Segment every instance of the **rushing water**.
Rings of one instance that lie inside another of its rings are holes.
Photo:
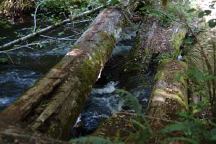
[[[23,67],[7,66],[0,66],[0,109],[2,109],[6,107],[17,99],[22,93],[24,91],[29,87],[33,85],[36,80],[40,77],[40,73],[31,70]]]
[[[4,53],[0,53],[0,110],[2,110],[17,99],[21,94],[35,83],[35,81],[43,75],[64,56],[71,47],[75,39],[79,37],[83,30],[83,28],[86,28],[87,24],[79,24],[75,27],[69,24],[64,27],[66,28],[60,28],[54,31],[47,33],[42,37],[38,37],[26,42],[27,43],[22,43],[14,47],[19,49],[11,51],[6,54]],[[4,21],[0,21],[0,44],[6,43],[21,36],[31,33],[31,27],[29,27],[31,23],[20,24],[16,25],[12,25]]]
[[[58,37],[59,31],[65,31],[61,28],[58,32],[48,33],[49,37],[38,38],[32,43],[39,43],[39,45],[28,45],[25,47],[15,51],[9,53],[10,57],[13,61],[14,65],[9,59],[6,63],[0,65],[0,111],[6,107],[16,100],[23,92],[34,84],[41,76],[48,71],[50,67],[57,63],[61,58],[71,47],[74,41],[71,39],[75,39],[79,37],[78,31],[82,33],[81,28],[83,31],[83,26],[79,26],[74,34],[74,30],[65,32],[61,37]],[[129,76],[128,78],[132,79],[133,83],[126,83],[122,82],[120,77],[121,73],[120,68],[123,63],[124,65],[124,58],[128,53],[132,47],[134,43],[136,32],[133,28],[129,28],[124,31],[123,36],[112,53],[112,57],[110,61],[106,66],[104,72],[103,70],[102,76],[96,84],[91,93],[85,105],[84,109],[78,118],[77,123],[73,126],[72,131],[72,136],[84,135],[96,129],[101,121],[111,116],[111,115],[124,109],[124,101],[115,91],[116,89],[126,87],[130,85],[130,92],[139,99],[142,104],[146,105],[151,88],[151,85],[144,86],[138,83],[137,77]],[[13,29],[16,34],[19,33],[23,34],[30,31],[29,27],[20,29]],[[150,83],[151,76],[146,75],[148,79],[145,79],[146,83]],[[67,40],[53,39],[53,37],[62,38],[62,37],[67,38]],[[8,56],[4,54],[0,54],[0,58],[8,58]],[[10,37],[5,40],[6,43]],[[66,26],[70,28],[70,25]]]
[[[98,126],[101,121],[109,117],[113,114],[122,110],[123,102],[118,95],[113,92],[116,90],[117,86],[118,83],[112,81],[108,83],[103,87],[99,88],[93,88],[93,89],[90,95],[89,99],[86,103],[84,110],[81,114],[80,117],[81,123],[82,121],[82,127],[86,132],[90,132],[94,130]]]
[[[148,99],[151,92],[152,86],[152,80],[153,76],[151,72],[150,73],[146,73],[142,75],[126,75],[122,77],[123,70],[122,68],[125,63],[125,58],[128,54],[134,44],[134,40],[136,33],[129,35],[132,36],[121,40],[117,45],[113,51],[112,57],[106,65],[102,73],[102,77],[98,80],[90,95],[88,100],[85,105],[84,109],[78,118],[76,123],[73,127],[71,131],[73,137],[82,136],[90,133],[94,131],[98,126],[101,122],[108,118],[112,115],[123,110],[127,110],[129,108],[125,104],[124,99],[115,91],[118,89],[123,89],[127,87],[128,91],[139,100],[144,109],[147,105]],[[130,31],[127,32],[130,33]]]

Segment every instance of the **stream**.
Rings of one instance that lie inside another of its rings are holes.
[[[59,28],[56,30],[45,34],[41,37],[35,38],[27,43],[21,43],[18,47],[22,47],[19,49],[8,53],[8,55],[0,53],[0,111],[7,107],[17,99],[25,91],[30,87],[50,69],[54,65],[63,57],[72,46],[75,41],[87,27],[89,23],[80,23],[74,26],[70,23],[63,28]],[[82,136],[92,132],[97,128],[100,123],[114,114],[128,108],[124,105],[124,101],[115,90],[118,89],[125,89],[131,93],[137,98],[144,108],[147,106],[148,98],[151,92],[153,77],[152,72],[143,74],[141,80],[139,75],[124,75],[123,65],[124,65],[128,55],[135,42],[136,32],[134,29],[137,29],[136,26],[126,28],[123,32],[121,39],[116,46],[113,51],[111,59],[107,63],[103,71],[100,79],[96,83],[84,107],[84,109],[79,116],[75,125],[71,127],[71,136],[74,137]],[[20,36],[30,32],[31,30],[30,24],[15,25],[11,25],[4,23],[0,23],[0,44],[5,43]],[[8,33],[7,38],[5,34],[6,30]],[[145,85],[142,84],[144,80]]]

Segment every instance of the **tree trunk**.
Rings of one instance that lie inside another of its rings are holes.
[[[55,66],[40,80],[31,88],[21,96],[21,98],[2,112],[0,118],[10,123],[16,123],[26,125],[34,131],[38,131],[49,135],[56,138],[60,138],[67,137],[70,129],[73,125],[82,109],[94,83],[99,77],[104,65],[109,58],[119,36],[123,26],[125,25],[125,16],[118,8],[108,8],[99,14],[99,15],[84,34],[76,42],[70,52],[68,52],[64,58]]]
[[[157,133],[168,124],[174,122],[179,119],[178,118],[178,112],[185,111],[189,110],[188,109],[187,84],[186,76],[187,64],[183,62],[175,60],[169,60],[171,61],[166,61],[160,65],[157,73],[155,78],[156,80],[155,84],[149,103],[148,111],[147,116],[149,124],[150,125],[153,132],[153,133]],[[159,136],[151,138],[149,143],[155,144],[158,143],[164,139],[162,135],[159,135]]]
[[[6,128],[4,127],[5,123],[0,123],[0,143],[3,144],[73,144],[71,143],[70,143],[58,140],[51,138],[48,137],[38,133],[33,133],[28,130],[25,130],[17,127],[11,126]]]
[[[174,54],[179,54],[179,50],[187,31],[181,24],[174,24],[168,28],[162,27],[157,20],[151,19],[147,19],[150,21],[142,23],[141,29],[138,34],[136,43],[130,54],[129,59],[124,68],[126,69],[122,76],[127,75],[127,77],[123,83],[131,83],[130,77],[138,77],[135,82],[139,85],[133,84],[133,86],[141,87],[140,83],[141,84],[145,85],[142,80],[145,74],[155,68],[156,69],[158,62],[152,62],[155,58],[169,53],[174,56]],[[172,96],[176,94],[176,99],[173,100],[179,100],[178,92],[182,92],[184,97],[186,97],[186,87],[182,87],[182,83],[177,81],[176,79],[179,73],[184,72],[186,65],[182,62],[174,60],[166,64],[159,66],[159,70],[156,76],[158,79],[154,87],[150,101],[147,118],[151,117],[160,118],[159,111],[157,114],[155,111],[160,110],[164,115],[169,114],[169,109],[162,110],[167,107],[175,108],[177,106],[174,102],[169,104],[170,103],[163,103],[163,105],[155,100],[158,96],[164,99],[168,99],[163,95],[157,95],[158,90],[162,90],[166,91],[169,87],[169,90],[174,92],[173,95],[169,94],[168,96]],[[137,130],[133,125],[132,119],[141,119],[134,113],[118,113],[110,118],[97,129],[92,135],[97,136],[107,137],[114,141],[116,137],[122,140],[126,143],[132,144],[137,142],[135,137],[132,136],[133,133],[137,132]],[[156,123],[155,119],[150,118],[149,120],[152,125],[156,129]],[[187,98],[186,98],[181,101],[185,102],[183,108],[187,109]],[[186,84],[185,79],[180,79],[185,85]],[[161,79],[166,77],[169,79]],[[160,85],[161,83],[165,85]],[[145,124],[142,125],[145,127]],[[153,71],[154,76],[154,70]]]
[[[177,112],[184,110],[188,110],[187,88],[186,73],[187,67],[186,63],[179,61],[175,60],[171,60],[163,63],[159,66],[158,71],[155,77],[156,80],[154,88],[149,102],[148,113],[149,120],[151,125],[154,130],[157,130],[163,128],[167,123],[168,122],[176,120],[177,116]]]

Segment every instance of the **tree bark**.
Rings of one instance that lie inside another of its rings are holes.
[[[12,127],[7,127],[6,129],[0,128],[0,143],[3,144],[71,144],[71,143],[54,139],[43,135],[38,133],[33,133],[28,130],[20,129],[21,128],[10,126]],[[0,125],[2,126],[2,122]]]
[[[178,118],[178,112],[187,111],[188,109],[187,85],[186,73],[187,69],[187,65],[185,62],[174,60],[170,60],[164,62],[160,65],[157,73],[155,78],[156,80],[155,84],[149,103],[147,115],[147,118],[153,132],[153,133],[157,133],[168,124],[174,122],[179,119]],[[149,143],[155,144],[164,139],[165,138],[161,135],[151,138]]]
[[[156,68],[158,62],[155,62],[156,65],[153,66],[152,60],[156,58],[155,56],[159,57],[165,54],[169,54],[173,55],[178,54],[180,50],[179,50],[187,31],[185,27],[180,24],[174,24],[168,28],[162,27],[157,20],[153,19],[147,19],[150,21],[145,22],[141,25],[141,29],[137,37],[137,41],[129,56],[129,62],[127,62],[124,68],[126,71],[121,75],[128,75],[124,82],[125,83],[131,83],[130,77],[135,77],[139,76],[139,78],[136,78],[134,85],[138,87],[145,85],[142,78],[145,74],[151,70]],[[172,101],[179,100],[178,92],[182,92],[184,95],[181,97],[186,97],[185,79],[180,79],[184,81],[180,82],[176,80],[177,76],[186,70],[184,62],[174,60],[159,66],[158,71],[156,75],[157,79],[150,99],[147,116],[143,116],[150,120],[149,121],[152,127],[158,130],[157,124],[155,120],[159,119],[159,122],[163,122],[161,119],[165,118],[160,116],[161,111],[163,115],[170,114],[168,107],[175,108],[176,103],[160,103],[155,100],[158,96],[157,94],[158,90],[163,90],[166,92],[167,89],[174,92],[174,94],[167,93],[171,100],[172,96],[176,94],[176,98]],[[130,120],[137,119],[137,115],[134,113],[122,113],[118,113],[110,118],[101,125],[92,135],[100,136],[109,138],[114,141],[117,136],[126,143],[132,144],[136,143],[136,139],[131,135],[138,131],[133,125],[134,123]],[[187,109],[187,97],[181,101],[186,102],[181,104],[185,104],[183,108]],[[163,95],[158,95],[164,99],[169,99]],[[184,83],[184,87],[181,87],[182,82]],[[157,109],[160,112],[156,113]],[[175,113],[174,109],[172,112]],[[134,67],[137,67],[136,70]],[[177,57],[173,57],[174,59]],[[162,81],[162,85],[160,85]],[[168,79],[161,79],[166,78]]]
[[[64,138],[68,136],[70,128],[75,122],[84,105],[87,98],[91,90],[92,86],[99,77],[104,65],[109,58],[123,27],[126,23],[124,14],[118,8],[108,8],[99,14],[98,16],[88,29],[76,42],[70,52],[68,52],[64,58],[45,75],[42,79],[37,82],[35,86],[31,88],[26,92],[13,104],[6,109],[0,114],[0,118],[9,123],[16,123],[27,126],[34,131],[38,131],[49,135],[56,138]]]
[[[183,62],[175,60],[169,60],[171,61],[166,61],[159,66],[158,71],[155,77],[156,80],[151,97],[149,102],[148,113],[149,120],[153,130],[157,130],[162,128],[168,123],[173,121],[177,119],[177,112],[179,112],[183,110],[188,110],[187,88],[186,73],[187,68],[187,64]]]
[[[98,136],[106,138],[108,138],[113,141],[117,140],[115,139],[117,138],[125,143],[133,144],[137,142],[133,141],[131,141],[131,137],[130,137],[132,133],[136,133],[136,129],[132,120],[138,118],[136,114],[134,113],[120,112],[114,115],[99,126],[99,128],[92,134],[90,135],[94,136]]]

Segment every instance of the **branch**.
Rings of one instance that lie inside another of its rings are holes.
[[[38,45],[38,46],[42,44],[46,44],[51,42],[55,40],[53,40],[51,41],[52,40],[46,41],[40,42],[32,43],[24,45],[18,46],[12,49],[0,51],[0,54],[3,54],[1,53],[6,54],[9,52],[21,49],[22,48],[31,48],[31,46],[33,46]]]
[[[42,2],[40,3],[36,6],[36,8],[34,14],[34,25],[33,32],[36,32],[37,24],[37,12],[41,4],[42,6],[43,2]]]
[[[98,11],[106,6],[101,6],[99,7],[98,7],[94,9],[87,11],[84,12],[78,15],[71,18],[66,19],[60,22],[55,24],[42,29],[36,32],[34,32],[25,36],[10,42],[5,44],[1,46],[0,45],[0,50],[4,50],[4,49],[14,45],[18,43],[26,40],[36,36],[40,34],[48,31],[55,28],[68,23],[69,22],[76,19],[83,17]]]

